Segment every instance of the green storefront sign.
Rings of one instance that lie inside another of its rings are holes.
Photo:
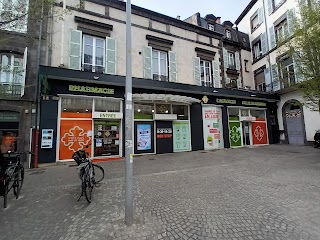
[[[238,147],[242,145],[241,142],[241,137],[240,122],[229,122],[229,133],[230,143],[231,147]]]
[[[267,106],[265,102],[258,102],[246,101],[242,101],[242,105],[251,106],[257,106],[266,107]]]
[[[94,93],[101,93],[107,95],[113,95],[114,93],[114,89],[106,88],[92,87],[88,86],[70,85],[69,86],[69,91],[74,92]]]
[[[217,103],[226,104],[236,104],[236,100],[230,99],[225,99],[217,98]]]

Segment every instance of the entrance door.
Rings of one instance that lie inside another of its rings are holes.
[[[246,121],[243,121],[242,124],[243,141],[243,146],[249,146],[251,145],[250,136],[250,127],[251,123]]]
[[[287,126],[288,138],[289,144],[298,145],[304,145],[305,138],[304,137],[303,122],[302,115],[302,111],[299,107],[299,109],[292,109],[286,111],[286,118]]]
[[[172,131],[173,126],[171,121],[157,121],[156,124],[156,132],[157,130],[156,138],[157,154],[166,153],[172,153],[173,151],[173,129]]]
[[[100,156],[119,155],[120,138],[120,120],[95,120],[94,123],[94,155],[95,157]]]

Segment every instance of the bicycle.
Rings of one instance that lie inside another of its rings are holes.
[[[89,204],[90,203],[92,202],[92,194],[94,186],[95,186],[104,179],[104,169],[100,166],[93,163],[89,155],[89,153],[85,152],[85,149],[81,149],[79,150],[73,154],[72,158],[75,160],[78,165],[79,175],[79,177],[81,181],[81,194],[78,198],[78,202],[84,194],[85,197]],[[84,147],[88,149],[88,146]],[[102,175],[99,177],[97,176]]]
[[[24,179],[24,168],[20,160],[20,156],[23,154],[27,153],[35,155],[33,153],[28,151],[24,152],[14,152],[8,151],[7,153],[3,154],[4,163],[2,167],[1,166],[0,175],[0,195],[4,197],[4,208],[8,207],[7,206],[8,200],[8,193],[13,189],[14,194],[17,200],[19,197],[19,195],[21,191]]]

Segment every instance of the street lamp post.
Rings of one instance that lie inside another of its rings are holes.
[[[125,224],[130,227],[133,223],[133,155],[132,126],[132,106],[133,108],[132,99],[132,74],[131,43],[131,0],[127,0],[126,5],[126,81],[125,92],[126,90],[125,99]]]

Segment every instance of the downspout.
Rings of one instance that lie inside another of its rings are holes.
[[[60,66],[63,67],[64,65],[64,50],[65,38],[64,40],[65,36],[65,20],[64,16],[66,9],[66,2],[67,1],[63,0],[63,7],[62,14],[63,14],[61,26],[61,45],[60,62]]]
[[[269,34],[267,24],[267,17],[266,17],[267,15],[265,6],[265,2],[266,1],[262,0],[263,4],[264,18],[265,27],[266,33],[266,37],[268,53],[267,57],[270,71],[269,75],[270,73],[271,87],[273,91],[273,86],[272,71],[272,67],[270,58],[269,43]]]

